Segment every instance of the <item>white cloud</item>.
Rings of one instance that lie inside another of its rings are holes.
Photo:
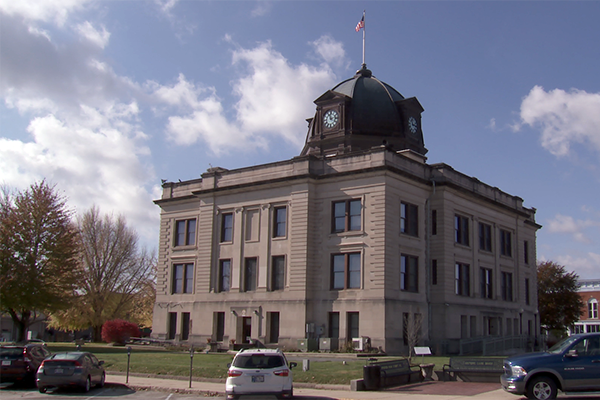
[[[105,48],[108,43],[110,37],[110,33],[103,26],[101,31],[97,30],[88,20],[85,23],[77,25],[76,29],[78,33],[95,45],[103,49]]]
[[[600,153],[600,93],[588,93],[581,90],[573,89],[569,92],[558,89],[547,92],[540,86],[535,86],[522,101],[520,114],[522,123],[541,129],[541,140],[542,146],[556,156],[560,157],[570,154],[572,144],[576,143],[581,144]]]
[[[579,275],[579,278],[584,279],[597,279],[600,265],[600,254],[591,252],[578,257],[569,255],[563,256],[559,256],[552,261],[564,266],[567,271],[572,271]]]
[[[179,75],[177,82],[171,85],[161,85],[156,82],[150,82],[146,85],[158,102],[175,108],[174,114],[168,118],[167,131],[168,138],[177,145],[190,145],[200,141],[204,142],[215,155],[223,154],[232,149],[268,149],[269,139],[274,137],[282,138],[296,147],[302,145],[306,134],[307,126],[304,120],[314,114],[313,100],[335,82],[335,77],[327,64],[317,68],[302,64],[294,66],[280,53],[274,50],[269,41],[250,49],[236,47],[231,58],[233,66],[238,68],[240,76],[232,82],[233,92],[238,99],[233,110],[226,110],[216,93],[216,88],[207,88],[189,81],[183,75]],[[228,111],[235,111],[233,119]]]
[[[283,55],[273,49],[270,42],[265,42],[252,49],[236,49],[233,54],[233,64],[244,68],[245,75],[233,82],[234,93],[240,98],[237,104],[237,117],[242,129],[257,134],[269,134],[282,137],[294,145],[301,145],[306,134],[307,126],[304,120],[314,113],[313,100],[335,82],[335,77],[329,66],[325,65],[318,68],[309,66],[305,64],[291,65]]]
[[[66,21],[70,13],[80,10],[86,4],[92,0],[54,0],[50,1],[44,0],[0,0],[0,12],[10,16],[19,16],[32,21],[38,21],[53,22],[61,27]]]
[[[560,214],[556,214],[553,220],[549,220],[546,225],[547,230],[552,233],[564,233],[572,235],[575,240],[582,243],[588,244],[592,243],[590,235],[586,235],[585,230],[591,227],[600,227],[600,221],[595,221],[590,219],[584,220],[575,220],[573,217]]]
[[[348,63],[343,45],[342,43],[337,41],[327,34],[308,44],[313,46],[316,53],[328,64],[336,67],[340,67]]]
[[[257,1],[254,9],[252,10],[251,15],[253,17],[261,17],[269,13],[272,7],[271,2],[263,0],[258,0],[260,1]]]

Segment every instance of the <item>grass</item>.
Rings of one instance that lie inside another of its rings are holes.
[[[363,366],[368,362],[364,359],[346,360],[345,364],[341,361],[319,361],[309,353],[288,353],[290,361],[298,361],[298,367],[294,369],[294,381],[299,382],[321,384],[349,384],[351,380],[363,378]],[[168,350],[156,347],[140,346],[133,346],[130,358],[130,373],[136,373],[154,375],[177,376],[189,377],[190,369],[190,356],[189,351]],[[232,360],[234,355],[223,353],[214,354],[194,353],[192,364],[192,375],[196,378],[207,378],[225,380],[227,376],[228,365]],[[105,369],[110,372],[127,372],[127,347],[111,346],[105,344],[87,343],[81,349],[94,353],[100,360],[105,360]],[[54,353],[62,351],[75,351],[75,345],[71,343],[48,343],[49,349]],[[435,363],[436,369],[441,369],[443,365],[448,362],[448,357],[425,357],[425,363]],[[302,358],[311,360],[309,371],[302,371]],[[412,362],[421,363],[421,357],[415,357]]]

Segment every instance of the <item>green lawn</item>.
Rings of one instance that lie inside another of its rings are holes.
[[[311,353],[290,353],[288,358],[298,362],[298,367],[294,369],[294,382],[329,384],[349,384],[351,380],[363,377],[362,367],[367,363],[366,359],[347,360],[345,364],[341,361],[319,361],[315,358],[311,357]],[[132,346],[130,361],[130,373],[139,373],[157,375],[168,375],[189,377],[190,363],[190,356],[189,351],[172,351],[156,347],[142,346]],[[223,353],[215,354],[208,354],[196,352],[193,358],[193,376],[200,378],[226,379],[228,369],[227,364],[232,361],[233,355]],[[105,360],[106,371],[127,372],[127,347],[110,346],[102,344],[94,344],[86,343],[81,350],[93,352],[100,360]],[[61,351],[75,351],[75,345],[71,343],[48,343],[48,347],[53,353]],[[448,362],[448,357],[426,357],[424,362],[436,364],[436,369],[441,369],[443,365]],[[302,371],[302,358],[311,358],[310,371]],[[412,360],[417,363],[421,362],[421,357],[417,357]]]

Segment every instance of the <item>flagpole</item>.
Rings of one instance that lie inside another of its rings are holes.
[[[363,41],[362,62],[363,66],[366,66],[365,55],[365,47],[366,29],[366,22],[365,18],[366,10],[364,10],[363,13],[363,19],[364,23],[363,30]]]

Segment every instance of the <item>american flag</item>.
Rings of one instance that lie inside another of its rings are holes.
[[[365,24],[365,16],[363,12],[363,15],[361,19],[357,24],[355,30],[357,32],[361,31],[359,30],[363,28],[364,28]]]

